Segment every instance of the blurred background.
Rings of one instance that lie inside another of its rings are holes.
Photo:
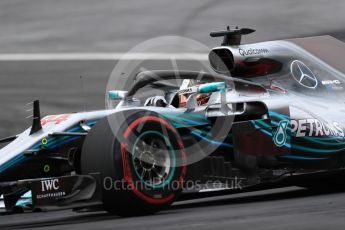
[[[220,39],[210,39],[209,31],[224,29],[227,25],[252,28],[258,30],[253,34],[245,37],[243,41],[247,43],[288,38],[329,34],[345,41],[344,15],[345,0],[242,0],[127,0],[117,1],[105,0],[0,0],[0,56],[6,57],[7,54],[27,54],[84,53],[124,53],[139,43],[158,36],[173,35],[188,37],[204,44],[209,47],[220,45]],[[104,108],[104,96],[107,80],[117,62],[115,59],[109,60],[53,60],[8,60],[1,58],[0,66],[0,137],[17,133],[30,126],[30,120],[24,118],[31,114],[25,111],[30,108],[24,104],[35,99],[40,99],[42,115],[98,109]],[[169,68],[168,64],[153,60],[149,65],[156,69]],[[184,60],[180,65],[190,69],[197,68],[195,63]],[[173,50],[173,52],[184,52],[184,50]],[[79,76],[83,76],[82,82]]]

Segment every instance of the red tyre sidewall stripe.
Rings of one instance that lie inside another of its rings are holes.
[[[132,122],[129,126],[124,133],[124,137],[127,138],[132,130],[139,124],[143,122],[150,121],[154,121],[162,124],[166,126],[167,128],[175,133],[176,133],[176,131],[173,127],[173,126],[168,123],[168,122],[163,119],[153,116],[146,116],[139,118]]]
[[[133,180],[132,173],[130,165],[128,161],[128,155],[127,146],[121,142],[121,152],[123,164],[123,168],[124,178],[131,188],[136,195],[143,200],[149,203],[154,204],[163,204],[168,202],[174,198],[176,194],[171,194],[166,197],[158,199],[159,198],[154,198],[147,196],[137,189]],[[176,134],[177,133],[173,126],[163,119],[158,117],[152,116],[146,116],[139,118],[132,122],[124,132],[124,137],[127,138],[134,128],[140,124],[140,123],[148,121],[152,121],[157,122],[164,125],[170,130]],[[179,183],[182,188],[184,180],[186,173],[186,155],[184,150],[184,146],[182,140],[178,139],[177,141],[182,155],[182,169],[181,174],[179,178]]]

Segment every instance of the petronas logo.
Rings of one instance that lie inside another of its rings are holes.
[[[276,146],[280,147],[284,145],[286,142],[287,136],[286,131],[288,124],[289,121],[287,120],[283,120],[279,122],[277,130],[274,135],[273,140]]]

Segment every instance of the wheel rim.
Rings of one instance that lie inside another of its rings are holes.
[[[171,181],[174,174],[176,163],[175,152],[172,147],[169,139],[162,135],[162,133],[155,131],[146,131],[139,136],[135,142],[132,151],[132,160],[136,175],[138,176],[138,178],[148,186],[154,188],[160,188],[166,185]]]

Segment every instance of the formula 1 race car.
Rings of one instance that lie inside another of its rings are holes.
[[[241,45],[241,36],[254,32],[252,29],[234,29],[210,33],[212,37],[223,37],[222,45],[211,50],[209,54],[210,65],[216,73],[185,71],[145,71],[139,73],[133,86],[127,91],[113,90],[108,92],[109,110],[47,116],[41,119],[38,100],[33,103],[33,126],[19,135],[2,139],[2,143],[11,142],[0,150],[0,189],[7,211],[18,210],[18,202],[24,194],[31,193],[30,208],[34,210],[48,210],[56,208],[80,208],[100,206],[109,212],[124,216],[149,214],[159,211],[177,200],[199,194],[210,195],[250,189],[295,185],[311,188],[342,185],[345,162],[345,109],[344,105],[345,63],[345,45],[334,38],[325,36],[266,42],[245,45]],[[152,96],[144,98],[141,91],[156,93]]]

